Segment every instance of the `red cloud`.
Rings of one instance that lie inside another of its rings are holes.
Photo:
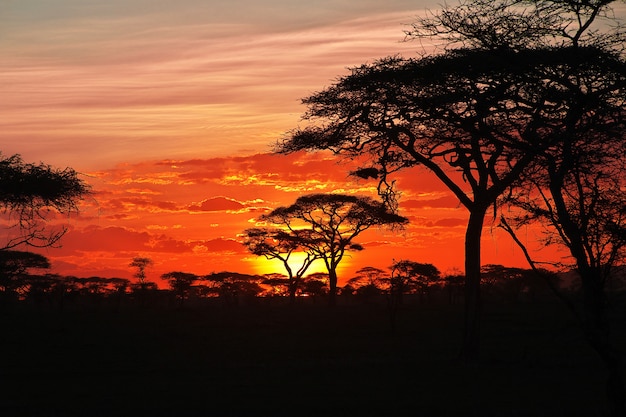
[[[241,203],[235,200],[225,197],[214,197],[207,199],[203,200],[199,203],[195,203],[188,206],[188,209],[195,211],[235,211],[243,209],[245,206]]]
[[[426,223],[427,228],[428,227],[453,227],[464,226],[468,223],[466,219],[452,218],[446,218],[431,222]]]

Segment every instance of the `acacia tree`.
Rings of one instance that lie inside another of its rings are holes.
[[[352,241],[360,234],[373,226],[394,226],[406,224],[407,219],[391,212],[383,204],[368,197],[336,194],[312,194],[300,197],[290,206],[277,208],[265,215],[261,216],[261,220],[285,228],[297,236],[306,230],[306,237],[298,242],[314,257],[323,260],[328,271],[329,283],[329,305],[335,305],[337,289],[337,269],[347,250],[361,250],[362,246]]]
[[[259,284],[264,280],[261,276],[245,274],[235,272],[223,271],[224,272],[212,273],[202,278],[209,283],[212,288],[217,295],[224,300],[226,304],[238,305],[241,297],[251,298],[257,296],[263,292],[263,288]]]
[[[139,283],[141,287],[145,286],[147,284],[146,279],[146,268],[153,265],[153,260],[149,258],[145,257],[135,257],[129,265],[129,266],[137,269],[133,276],[138,279]]]
[[[428,263],[423,263],[407,260],[395,261],[391,267],[390,290],[390,296],[398,304],[402,304],[402,294],[410,292],[419,292],[421,296],[427,294],[430,286],[439,280],[441,275],[440,271],[433,265]]]
[[[382,293],[385,289],[389,287],[389,279],[386,272],[384,270],[374,267],[369,266],[358,269],[354,277],[348,280],[346,285],[342,291],[346,291],[346,287],[360,295],[377,295]]]
[[[25,163],[19,155],[15,155],[7,157],[0,154],[0,212],[4,214],[5,226],[9,231],[6,241],[0,244],[0,249],[11,249],[21,245],[27,245],[35,247],[47,247],[54,246],[67,231],[66,227],[49,228],[49,222],[56,213],[68,214],[78,211],[77,203],[91,192],[88,185],[78,178],[78,173],[71,168],[57,169],[43,163],[37,164]]]
[[[12,298],[19,291],[28,285],[27,274],[30,269],[47,269],[51,266],[49,261],[45,256],[38,254],[29,252],[9,250],[0,250],[0,289],[4,294],[7,299]]]
[[[538,161],[537,155],[563,140],[562,122],[579,119],[581,102],[590,109],[604,107],[604,101],[582,89],[576,89],[580,96],[559,93],[572,90],[571,76],[582,70],[606,78],[617,77],[621,69],[605,66],[611,59],[592,30],[594,21],[606,14],[610,1],[470,0],[456,7],[446,7],[441,11],[416,22],[407,34],[410,38],[433,37],[442,41],[445,47],[440,54],[414,59],[392,57],[355,68],[333,86],[302,100],[309,108],[303,117],[312,124],[290,132],[277,146],[277,151],[285,153],[301,150],[329,150],[346,158],[365,157],[366,162],[355,174],[365,178],[378,178],[380,195],[395,208],[392,174],[401,169],[418,166],[428,169],[452,191],[469,213],[465,237],[465,324],[461,356],[470,363],[479,359],[481,237],[486,215],[520,178],[521,174]],[[586,125],[577,125],[576,129],[585,129]]]
[[[173,271],[161,275],[161,278],[168,281],[171,289],[179,300],[179,308],[183,307],[185,300],[189,298],[194,284],[200,277],[194,274],[185,272]]]
[[[156,283],[146,281],[146,268],[154,264],[152,258],[142,257],[135,257],[129,265],[129,266],[137,269],[133,276],[138,279],[137,283],[131,285],[132,292],[136,294],[139,303],[141,307],[145,306],[147,301],[148,293],[157,289]]]
[[[518,225],[538,222],[546,227],[545,245],[564,245],[570,253],[573,265],[581,279],[582,301],[580,305],[563,294],[557,292],[578,319],[588,343],[599,355],[608,370],[607,391],[611,415],[626,416],[623,367],[620,353],[616,351],[610,337],[611,323],[609,319],[606,285],[616,265],[623,264],[626,258],[626,181],[623,176],[626,171],[626,149],[623,126],[621,130],[608,135],[607,124],[599,126],[602,132],[595,141],[572,135],[566,145],[546,155],[544,169],[535,173],[524,192],[518,192],[512,202],[524,211],[512,220]],[[533,269],[538,270],[539,262],[517,236],[507,220],[503,219],[502,224],[522,249]]]
[[[300,285],[303,276],[314,261],[318,258],[314,252],[307,250],[307,246],[304,241],[311,241],[311,235],[308,230],[288,230],[261,228],[252,228],[244,231],[244,239],[243,243],[250,252],[258,256],[264,256],[267,260],[276,259],[281,261],[287,273],[288,279],[288,290],[291,304],[295,302],[296,293]],[[292,265],[292,255],[297,252],[304,253],[304,258],[299,266],[295,271]]]

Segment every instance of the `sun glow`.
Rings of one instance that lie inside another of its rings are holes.
[[[253,266],[255,273],[262,275],[275,273],[288,274],[282,261],[275,259],[269,260],[260,256],[253,260]],[[302,266],[305,259],[305,255],[304,252],[296,252],[291,255],[289,262],[290,267],[294,273]],[[305,276],[314,273],[328,273],[323,260],[316,260],[306,271]],[[338,270],[338,276],[348,266],[350,259],[345,257],[340,264]]]

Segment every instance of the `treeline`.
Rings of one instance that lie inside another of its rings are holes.
[[[51,265],[44,256],[28,252],[2,251],[0,255],[0,296],[4,308],[17,304],[41,308],[62,310],[72,306],[88,308],[105,307],[119,308],[123,306],[184,308],[215,304],[230,306],[263,302],[291,303],[290,290],[292,284],[287,276],[280,274],[254,275],[225,271],[204,275],[175,271],[162,274],[160,278],[169,284],[167,289],[159,289],[155,282],[147,280],[143,271],[135,279],[95,277],[83,278],[46,273],[42,274],[31,273],[32,269],[47,269]],[[338,294],[341,304],[372,303],[384,304],[396,308],[405,303],[456,304],[463,302],[465,277],[461,274],[443,274],[432,264],[401,260],[385,270],[373,267],[363,267],[339,289]],[[481,278],[485,301],[498,302],[534,302],[554,296],[553,291],[573,291],[577,289],[576,274],[537,273],[531,269],[515,268],[498,265],[484,265],[482,269]],[[312,273],[303,278],[297,287],[295,303],[316,303],[329,297],[329,284],[328,273]],[[615,274],[612,287],[616,292],[625,288],[622,270]]]

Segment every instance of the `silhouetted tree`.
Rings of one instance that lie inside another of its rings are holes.
[[[424,264],[408,260],[395,261],[390,268],[391,272],[389,279],[388,302],[392,334],[396,332],[396,320],[398,311],[403,302],[403,298],[404,294],[417,291],[420,293],[420,298],[430,284],[438,279],[440,275],[438,269],[431,264]]]
[[[537,271],[531,269],[512,267],[508,267],[497,264],[488,264],[481,267],[481,281],[483,286],[490,293],[497,298],[507,301],[517,301],[523,296],[530,301],[534,301],[535,297],[541,292],[545,293],[550,291],[549,286],[557,288],[560,286],[560,280],[557,274],[549,271],[542,268]],[[548,285],[545,280],[550,280]]]
[[[153,260],[147,257],[134,257],[129,265],[129,266],[137,269],[133,276],[139,281],[130,285],[131,291],[134,295],[136,300],[141,307],[145,306],[148,298],[148,293],[153,292],[158,289],[157,285],[155,283],[146,281],[146,269],[153,264]]]
[[[25,163],[19,155],[15,155],[8,157],[0,154],[0,211],[6,215],[4,218],[11,232],[7,240],[0,245],[0,249],[11,249],[23,244],[36,247],[46,247],[55,245],[67,231],[66,227],[49,228],[48,222],[58,213],[68,215],[72,212],[78,212],[78,202],[90,193],[89,187],[83,181],[78,178],[78,174],[71,168],[60,170],[42,163],[38,164]]]
[[[128,288],[129,288],[130,282],[128,279],[120,278],[110,278],[109,281],[112,287],[113,293],[116,294],[125,294]]]
[[[0,250],[0,289],[4,296],[5,301],[9,301],[15,298],[21,291],[26,289],[29,285],[28,276],[28,271],[32,269],[46,269],[50,268],[50,262],[45,256],[38,254],[29,252],[9,250]]]
[[[258,256],[264,256],[267,260],[276,259],[281,261],[287,273],[288,283],[288,291],[291,303],[295,302],[296,293],[303,276],[314,261],[318,258],[314,252],[308,249],[306,242],[310,239],[311,232],[307,230],[289,230],[258,228],[252,228],[244,231],[244,239],[243,243],[248,249],[252,253]],[[296,252],[304,254],[304,258],[298,267],[294,272],[292,256]]]
[[[129,265],[130,266],[138,269],[133,276],[138,279],[139,288],[147,284],[146,279],[146,268],[153,265],[153,260],[149,258],[145,257],[135,257]]]
[[[317,272],[319,273],[308,274],[303,280],[302,290],[304,294],[310,297],[315,301],[318,297],[324,297],[328,295],[329,281],[329,274],[325,273]]]
[[[354,278],[349,279],[344,287],[342,294],[346,291],[346,288],[351,289],[357,295],[366,298],[382,294],[389,286],[389,279],[386,272],[381,269],[370,266],[358,269]]]
[[[434,265],[426,263],[421,263],[408,260],[395,261],[391,267],[390,287],[389,292],[394,304],[401,305],[403,294],[410,293],[419,293],[420,299],[428,294],[430,286],[439,281],[440,277],[440,272]]]
[[[271,289],[264,293],[269,296],[290,296],[290,281],[289,277],[283,274],[275,273],[268,274],[264,274],[262,284],[270,287]]]
[[[184,301],[189,298],[193,288],[193,285],[199,278],[196,274],[175,271],[167,273],[161,275],[161,278],[168,281],[171,289],[179,300],[179,308],[184,307]]]
[[[596,36],[593,25],[596,20],[607,15],[611,1],[469,0],[456,7],[448,6],[424,19],[418,19],[407,34],[409,38],[429,37],[444,42],[441,54],[416,59],[388,58],[352,69],[352,75],[342,78],[332,86],[303,100],[308,109],[303,118],[312,121],[310,126],[293,131],[276,147],[279,152],[326,149],[348,158],[367,157],[363,167],[354,173],[364,178],[379,178],[379,192],[392,207],[396,206],[391,175],[401,169],[418,166],[428,169],[452,191],[469,213],[465,239],[465,329],[461,354],[466,361],[473,362],[479,359],[481,236],[486,214],[520,177],[521,173],[536,163],[538,154],[562,140],[563,136],[548,134],[562,132],[563,121],[579,119],[580,110],[558,92],[570,90],[578,74],[584,72],[601,74],[604,78],[619,77],[625,72],[614,65],[615,57],[602,48],[616,38]],[[579,89],[588,109],[600,109],[607,103]]]
[[[463,288],[465,280],[464,274],[456,273],[449,273],[443,277],[444,286],[447,291],[448,295],[448,300],[449,304],[456,304],[463,294]]]
[[[217,295],[224,300],[226,304],[238,305],[241,298],[243,297],[248,299],[257,296],[263,292],[263,288],[259,285],[263,280],[261,276],[224,271],[225,272],[213,273],[206,276],[203,278],[212,284],[216,289]]]
[[[524,277],[529,271],[521,268],[509,267],[497,264],[488,264],[481,267],[481,284],[488,292],[500,297],[509,301],[515,301],[521,293],[524,285]]]
[[[260,219],[284,228],[297,235],[305,231],[307,236],[299,241],[300,245],[306,248],[306,252],[324,261],[329,276],[329,304],[334,306],[337,289],[337,268],[347,250],[362,250],[361,246],[352,241],[360,234],[373,226],[394,226],[406,224],[407,219],[391,212],[381,203],[367,197],[343,195],[339,194],[314,194],[299,197],[295,203],[287,207],[280,207],[261,217]]]
[[[130,286],[130,282],[128,279],[120,278],[110,278],[109,280],[111,287],[111,291],[110,295],[114,302],[115,307],[119,308],[123,300],[126,296],[128,290]]]
[[[607,123],[602,123],[588,135],[578,135],[572,126],[572,131],[561,146],[546,152],[543,169],[529,174],[534,174],[528,182],[529,188],[515,195],[512,202],[524,210],[513,220],[517,226],[537,221],[547,227],[544,243],[548,245],[558,244],[567,248],[573,260],[574,266],[581,279],[582,303],[580,307],[572,300],[560,295],[578,318],[588,342],[603,360],[609,372],[607,391],[612,415],[621,416],[626,415],[623,374],[621,356],[611,343],[606,284],[615,266],[626,262],[626,181],[623,176],[626,171],[626,158],[625,123],[619,131]],[[502,224],[524,251],[532,268],[538,270],[538,263],[515,233],[507,220],[503,219]],[[626,88],[626,65],[621,78]]]

